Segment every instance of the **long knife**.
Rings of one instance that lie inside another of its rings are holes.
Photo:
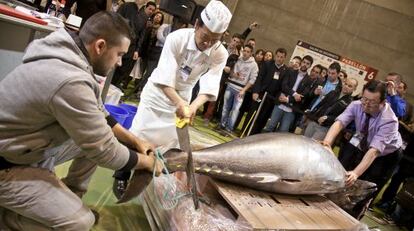
[[[186,171],[187,177],[187,183],[190,188],[192,195],[195,209],[197,210],[199,207],[199,199],[197,194],[198,192],[197,188],[197,184],[195,180],[193,160],[192,155],[190,143],[188,127],[189,127],[189,118],[183,119],[176,118],[176,129],[178,137],[180,148],[188,154],[188,159]]]

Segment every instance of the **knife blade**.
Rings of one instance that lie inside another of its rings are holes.
[[[192,195],[193,200],[195,209],[199,209],[199,201],[197,193],[198,192],[197,188],[197,184],[195,180],[195,174],[194,167],[191,148],[190,144],[189,131],[188,132],[189,123],[188,119],[178,119],[177,117],[176,125],[176,129],[180,148],[188,154],[188,160],[186,169],[187,179],[187,183],[190,188]]]

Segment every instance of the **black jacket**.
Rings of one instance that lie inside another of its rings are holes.
[[[143,41],[148,17],[145,12],[145,7],[140,8],[139,10],[137,4],[134,2],[128,2],[121,5],[117,12],[118,13],[122,16],[129,21],[129,25],[134,29],[135,36],[135,40],[131,42],[128,52],[123,56],[128,58],[133,56],[134,51],[140,52],[140,48]]]
[[[353,100],[352,94],[347,95],[343,95],[340,99],[340,91],[335,90],[328,93],[321,101],[311,112],[307,113],[307,117],[312,120],[316,122],[319,118],[323,116],[327,116],[327,118],[321,125],[325,127],[328,127],[332,125],[337,117],[342,113]]]
[[[282,78],[287,69],[286,65],[284,65],[279,68],[277,68],[274,62],[275,61],[270,61],[262,63],[262,67],[261,67],[254,85],[253,84],[252,91],[254,93],[262,94],[267,91],[269,95],[273,97],[278,97],[280,93],[281,88]],[[279,74],[279,79],[274,79],[274,76],[277,71]]]
[[[314,91],[318,85],[321,85],[323,87],[325,86],[328,80],[328,78],[326,78],[324,82],[320,83],[320,82],[316,85],[314,87],[310,93],[309,95],[309,99],[311,100],[309,104],[309,107],[311,107],[315,101],[319,96],[320,95],[316,95],[315,96]],[[338,77],[338,82],[339,80],[337,87],[336,85],[335,91],[340,92],[341,92],[342,88],[342,83]],[[306,108],[309,109],[311,108]]]
[[[310,81],[310,78],[308,74],[306,74],[299,84],[298,88],[294,92],[293,88],[296,82],[299,71],[298,70],[294,70],[290,68],[285,72],[283,78],[282,76],[282,81],[281,92],[289,98],[289,101],[288,106],[292,107],[292,108],[295,112],[299,112],[302,113],[304,109],[304,105],[308,96],[310,95],[311,91],[311,86],[312,81]],[[304,96],[300,102],[296,102],[293,96],[295,92]],[[279,103],[278,101],[277,99],[277,103]]]

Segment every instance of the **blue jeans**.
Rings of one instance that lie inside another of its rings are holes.
[[[275,105],[272,112],[270,119],[266,125],[264,129],[265,132],[273,132],[278,124],[279,124],[277,131],[286,132],[288,132],[290,127],[293,122],[295,118],[295,113],[293,112],[286,112],[279,108],[279,105]]]
[[[237,90],[229,86],[227,86],[224,96],[224,98],[223,109],[220,123],[222,127],[226,127],[225,128],[230,131],[233,131],[235,123],[239,113],[239,110],[242,104],[243,100],[243,98],[239,98],[239,90]]]

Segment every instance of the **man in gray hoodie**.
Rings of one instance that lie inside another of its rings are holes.
[[[94,73],[105,77],[116,64],[120,65],[121,56],[126,53],[133,35],[126,21],[116,13],[100,12],[89,18],[78,34],[61,29],[42,39],[36,40],[29,45],[23,58],[23,63],[5,77],[0,84],[0,206],[4,209],[3,221],[11,230],[90,230],[95,219],[90,209],[83,204],[80,198],[86,191],[89,180],[98,165],[115,170],[141,169],[161,174],[161,163],[151,154],[152,144],[139,139],[124,129],[105,111],[100,96],[100,88]],[[73,159],[68,175],[62,181],[53,174],[54,166]]]
[[[240,108],[243,102],[244,96],[247,90],[255,83],[258,73],[258,67],[252,54],[253,50],[253,47],[249,45],[245,45],[241,55],[234,66],[234,70],[231,71],[224,97],[223,109],[220,124],[220,126],[223,130],[225,128],[227,131],[232,132],[234,128],[235,122],[238,116]]]

